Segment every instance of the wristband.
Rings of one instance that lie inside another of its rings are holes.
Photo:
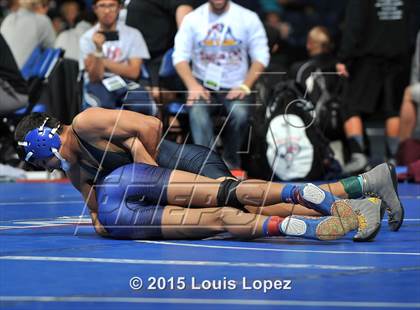
[[[101,52],[95,51],[93,54],[94,57],[100,58],[104,58],[104,56],[103,52]]]
[[[251,94],[251,90],[247,85],[243,84],[242,83],[239,87],[240,89],[244,91],[246,95],[250,95]]]

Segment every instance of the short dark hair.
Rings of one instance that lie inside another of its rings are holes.
[[[61,124],[59,120],[55,118],[50,116],[46,113],[31,113],[23,118],[18,124],[15,130],[14,136],[15,142],[24,141],[26,135],[32,130],[40,127],[48,117],[46,124],[44,125],[51,128],[55,128]],[[26,156],[26,151],[25,153],[24,147],[17,145],[17,150],[20,160],[24,160]],[[60,134],[62,133],[62,127],[59,127],[57,133]]]
[[[93,5],[97,5],[95,4],[100,1],[102,0],[93,0]],[[123,4],[123,0],[114,0],[117,1],[120,5]]]

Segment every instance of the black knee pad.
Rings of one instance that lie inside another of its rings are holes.
[[[230,206],[245,212],[248,212],[245,208],[243,204],[239,201],[236,194],[236,190],[237,186],[242,182],[237,180],[231,179],[225,179],[221,184],[218,191],[217,198],[217,202],[219,207]]]

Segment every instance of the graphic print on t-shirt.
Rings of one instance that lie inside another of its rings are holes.
[[[403,12],[401,8],[404,4],[401,0],[377,0],[375,4],[376,9],[377,8],[378,12],[378,16],[379,20],[385,21],[400,20],[403,18]]]
[[[122,50],[120,46],[121,45],[119,41],[108,41],[104,43],[103,47],[103,51],[105,58],[109,59],[113,61],[117,62],[121,61],[122,55]]]
[[[212,63],[223,67],[235,66],[235,67],[244,61],[241,52],[242,41],[236,38],[235,37],[232,32],[232,28],[220,22],[211,26],[207,33],[206,37],[201,41],[199,42],[200,54],[200,60],[206,64]],[[223,30],[226,26],[228,30]]]

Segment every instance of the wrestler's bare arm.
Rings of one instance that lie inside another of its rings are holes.
[[[133,160],[134,163],[145,163],[151,165],[157,166],[156,158],[156,154],[153,158],[150,154],[146,149],[144,145],[140,140],[139,138],[133,137],[134,138],[129,138],[125,140],[124,140],[122,144],[128,149],[130,150]]]
[[[94,107],[86,110],[76,116],[72,125],[79,135],[86,140],[95,142],[101,139],[119,139],[123,141],[133,138],[138,138],[148,153],[155,159],[157,155],[157,148],[161,139],[162,129],[162,124],[160,120],[154,117],[145,115],[135,112],[123,110],[113,110]]]
[[[89,210],[93,225],[97,233],[102,236],[106,236],[107,232],[99,221],[98,216],[98,206],[96,198],[96,193],[95,189],[87,180],[85,177],[84,179],[82,170],[77,165],[70,170],[67,174],[73,186],[81,193],[86,204]]]

